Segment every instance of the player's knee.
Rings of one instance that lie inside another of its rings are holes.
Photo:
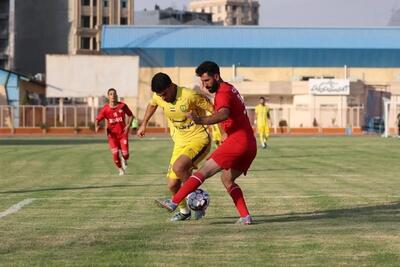
[[[180,178],[183,179],[188,177],[184,177],[187,175],[187,169],[189,169],[185,166],[180,164],[174,164],[172,168],[173,172]]]
[[[125,160],[127,160],[129,157],[129,152],[127,151],[122,151],[122,155]]]

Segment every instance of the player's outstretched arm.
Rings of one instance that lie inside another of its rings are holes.
[[[128,116],[128,120],[125,127],[124,132],[126,134],[128,134],[132,124],[134,117],[135,119],[134,115],[130,115],[132,116]]]
[[[200,117],[195,111],[192,111],[186,115],[190,118],[197,124],[206,125],[210,125],[214,124],[219,123],[228,119],[230,112],[231,111],[227,108],[221,108],[216,112],[209,116],[204,117]]]
[[[137,132],[137,136],[139,137],[143,137],[145,134],[147,125],[150,119],[153,115],[157,109],[158,106],[156,105],[149,104],[146,109],[146,111],[144,117],[140,126]]]

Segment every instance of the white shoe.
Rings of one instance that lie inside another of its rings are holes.
[[[121,168],[119,168],[119,176],[123,176],[125,173],[125,171]]]
[[[266,143],[264,143],[260,146],[264,149],[268,148],[267,147]]]
[[[245,225],[249,225],[254,223],[253,219],[252,218],[250,215],[247,215],[247,216],[239,218],[239,219],[236,223],[236,224]]]
[[[121,164],[122,162],[122,168],[125,172],[128,166],[128,164],[126,160],[124,159],[123,158]]]

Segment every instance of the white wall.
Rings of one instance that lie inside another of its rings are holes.
[[[135,56],[81,55],[46,55],[46,97],[97,97],[105,95],[109,88],[116,88],[120,97],[136,97],[138,92],[139,57]]]

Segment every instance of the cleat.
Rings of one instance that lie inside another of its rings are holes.
[[[263,149],[266,149],[267,148],[267,144],[265,143],[263,143],[262,146]]]
[[[205,215],[205,210],[196,210],[198,211],[194,211],[194,215],[193,219],[195,220],[199,220],[203,218]]]
[[[169,199],[161,200],[157,200],[159,199],[155,200],[156,204],[161,207],[166,209],[170,212],[172,212],[176,209],[178,205],[172,202],[173,201]]]
[[[239,218],[239,220],[235,223],[237,224],[244,225],[248,225],[253,224],[253,220],[251,216],[249,215],[247,215],[247,216]]]
[[[185,214],[184,214],[180,212],[177,213],[173,215],[175,216],[171,217],[170,221],[181,221],[190,220],[191,216],[191,213]]]
[[[125,173],[124,169],[120,168],[119,169],[119,176],[121,176],[125,175]]]
[[[123,159],[122,160],[121,164],[122,162],[122,168],[125,172],[128,166],[127,160]]]

